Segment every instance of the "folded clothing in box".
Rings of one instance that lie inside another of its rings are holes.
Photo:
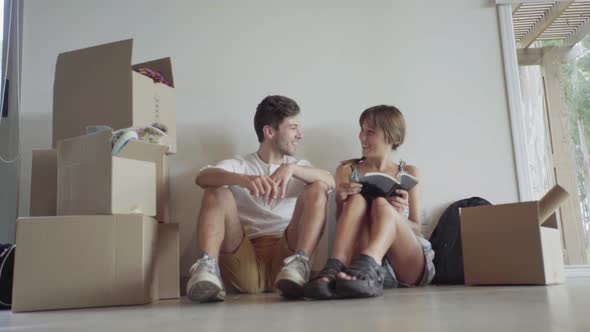
[[[126,128],[114,131],[110,126],[90,126],[86,127],[86,134],[94,134],[103,131],[112,131],[111,141],[112,149],[112,155],[116,156],[123,147],[130,141],[137,140],[149,143],[161,145],[167,147],[168,150],[170,147],[169,141],[167,135],[167,127],[163,124],[159,123],[155,123],[148,126],[133,128]]]
[[[168,138],[166,132],[166,125],[156,123],[149,126],[134,128],[127,128],[118,130],[113,133],[111,140],[113,147],[112,156],[116,156],[129,140],[138,140],[146,142],[165,146],[169,148]]]

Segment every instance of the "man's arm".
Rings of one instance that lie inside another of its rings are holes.
[[[281,192],[276,191],[277,197],[284,198],[286,193],[286,189],[290,179],[293,177],[307,184],[318,182],[323,183],[328,191],[334,189],[334,180],[331,174],[327,171],[309,166],[303,165],[298,165],[294,163],[283,163],[270,177],[276,184]]]
[[[216,187],[236,185],[240,186],[244,183],[246,175],[226,171],[226,170],[220,168],[212,167],[200,171],[196,178],[195,183],[203,189],[207,188]]]
[[[278,187],[274,180],[267,176],[258,176],[248,175],[230,172],[219,168],[214,167],[202,170],[197,176],[195,182],[202,188],[212,188],[235,185],[242,187],[248,190],[250,194],[257,197],[264,196],[265,200],[270,202],[277,197]]]
[[[309,166],[305,166],[294,164],[289,164],[293,169],[293,176],[298,179],[306,183],[321,182],[325,184],[328,188],[328,190],[332,190],[335,186],[335,182],[333,177],[330,172],[325,170]]]

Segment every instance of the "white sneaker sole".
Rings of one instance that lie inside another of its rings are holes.
[[[223,301],[226,295],[225,290],[214,280],[202,279],[193,284],[191,288],[187,290],[187,296],[191,301],[196,302],[214,302]]]
[[[306,282],[300,275],[296,273],[292,273],[287,270],[281,270],[277,277],[275,283],[275,287],[280,291],[282,296],[289,298],[302,298],[304,294],[304,290],[303,287]]]

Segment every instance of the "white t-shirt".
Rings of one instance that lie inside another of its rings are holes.
[[[290,222],[295,208],[297,198],[303,191],[305,187],[304,182],[292,177],[288,184],[284,199],[277,198],[272,204],[268,204],[263,197],[256,197],[251,195],[247,189],[234,185],[228,187],[235,199],[241,224],[244,228],[246,235],[250,239],[268,235],[273,235],[280,236],[284,231]],[[248,175],[270,176],[282,165],[278,164],[266,164],[255,152],[242,157],[238,157],[224,160],[213,166],[207,166],[201,169],[201,171],[208,168],[219,168],[229,172]],[[299,160],[290,156],[285,156],[285,163],[295,163],[301,166],[312,166],[307,160]]]

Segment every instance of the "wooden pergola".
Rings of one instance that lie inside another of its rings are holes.
[[[560,46],[567,47],[573,46],[583,39],[590,31],[590,0],[577,0],[575,1],[552,1],[516,2],[513,6],[513,16],[514,34],[518,49],[524,49],[529,47],[536,41],[542,41],[555,40],[560,42]]]

